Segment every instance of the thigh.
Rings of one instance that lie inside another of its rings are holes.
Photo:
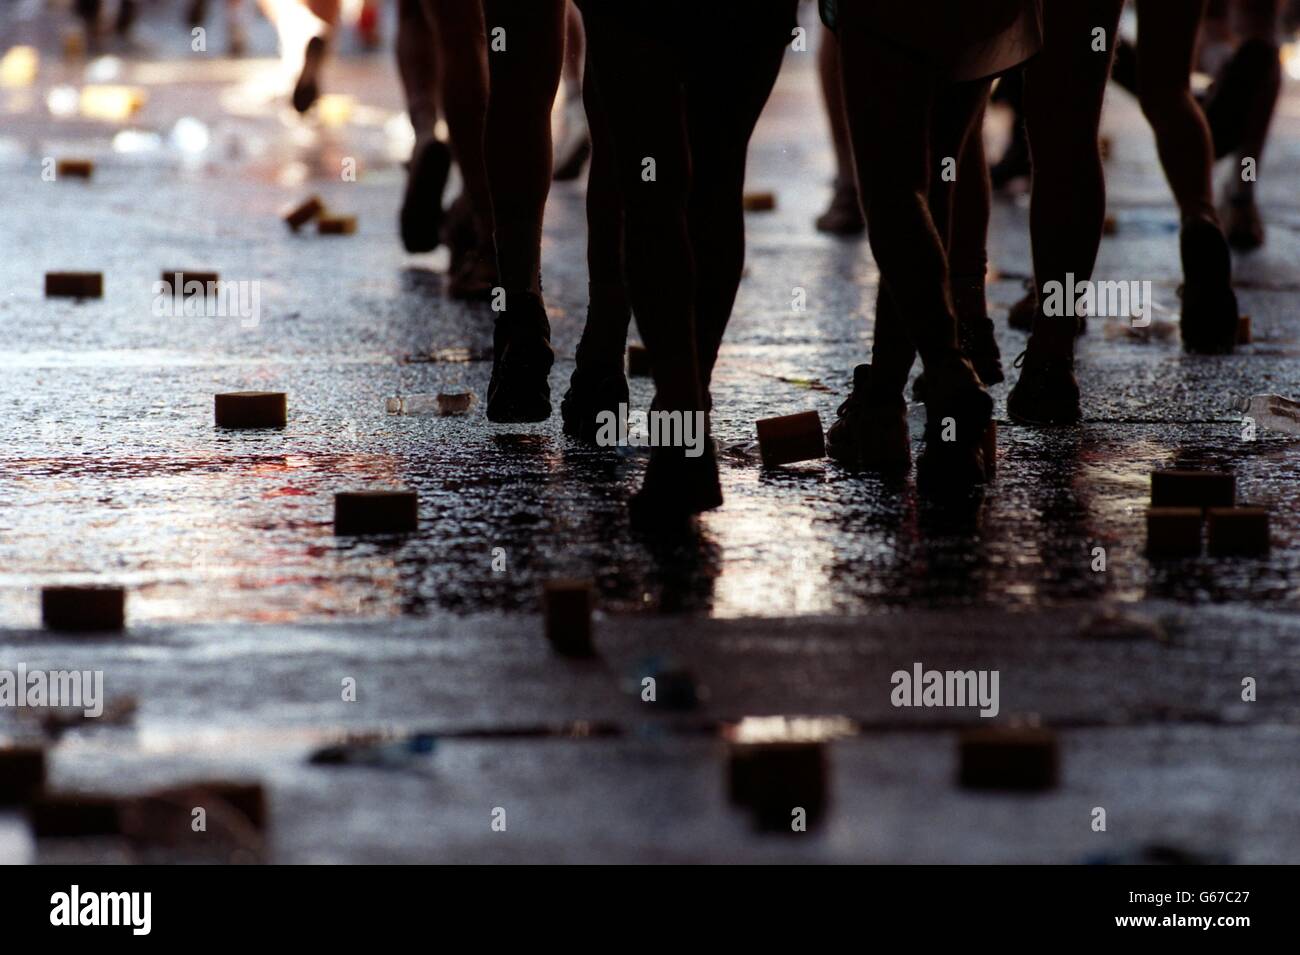
[[[616,182],[631,211],[637,205],[665,200],[682,201],[690,181],[690,163],[685,116],[685,92],[680,50],[674,39],[675,29],[666,28],[652,5],[641,0],[622,0],[617,5],[601,2],[584,4],[584,23],[587,32],[588,56],[612,150]]]
[[[1169,3],[1162,0],[1138,0],[1138,74],[1139,90],[1142,94],[1178,91],[1188,88],[1193,68],[1198,37],[1206,0],[1181,0],[1177,3]]]
[[[548,109],[557,88],[563,59],[566,9],[564,0],[482,0],[491,70],[494,81],[509,83],[509,98],[516,105],[529,107],[545,99]]]
[[[932,142],[935,152],[942,158],[950,157],[959,162],[969,138],[980,133],[980,128],[991,87],[991,80],[978,80],[969,82],[953,84],[939,91],[936,96]]]
[[[845,106],[852,141],[860,191],[866,204],[874,194],[885,196],[903,191],[924,193],[929,184],[929,136],[937,83],[930,70],[912,56],[880,41],[868,30],[856,28],[849,14],[853,7],[840,10],[841,69]]]
[[[1025,67],[1025,107],[1028,119],[1036,116],[1040,121],[1068,115],[1071,123],[1093,129],[1099,119],[1118,34],[1118,24],[1124,0],[1096,0],[1092,2],[1077,0],[1044,0],[1044,47]],[[1096,49],[1097,30],[1104,31],[1104,50]]]
[[[773,89],[795,24],[795,0],[715,0],[686,47],[686,102],[689,132],[697,161],[710,157],[714,148],[733,160],[738,149],[742,155],[759,117]],[[718,36],[728,36],[728,43],[717,43]]]
[[[425,10],[431,16],[439,31],[449,38],[449,45],[463,43],[465,38],[482,37],[485,32],[483,6],[481,0],[421,0]]]

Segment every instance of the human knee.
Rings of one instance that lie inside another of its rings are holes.
[[[1144,116],[1153,129],[1159,131],[1178,121],[1188,108],[1194,108],[1195,104],[1188,83],[1176,81],[1149,81],[1144,78],[1139,87],[1139,103]]]

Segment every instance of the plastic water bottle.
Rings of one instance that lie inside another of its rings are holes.
[[[1295,436],[1300,436],[1300,402],[1274,394],[1254,395],[1248,399],[1238,399],[1235,403],[1235,409],[1254,421],[1257,427],[1280,432]]]
[[[399,395],[388,398],[386,402],[386,409],[389,414],[402,415],[424,415],[437,414],[437,396],[430,394],[413,394],[403,396]]]
[[[386,402],[386,409],[389,414],[411,416],[439,415],[445,416],[465,414],[475,405],[476,397],[471,391],[431,394],[417,394],[389,397]]]

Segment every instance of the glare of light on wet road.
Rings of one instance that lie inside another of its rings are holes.
[[[143,88],[138,87],[114,85],[88,85],[81,90],[79,106],[82,117],[110,122],[124,122],[134,116],[143,106],[149,97]]]
[[[56,118],[67,118],[75,115],[79,102],[79,93],[73,86],[59,85],[50,89],[46,97],[46,103],[50,114]]]
[[[344,94],[324,94],[319,97],[316,106],[317,114],[322,124],[328,127],[340,127],[347,124],[352,115],[356,102],[355,97]]]
[[[39,54],[34,48],[27,46],[15,46],[8,50],[0,61],[0,87],[9,88],[17,88],[31,85],[35,81],[39,68]]]
[[[742,514],[720,514],[707,520],[709,531],[728,558],[715,582],[713,616],[736,617],[818,613],[832,611],[831,586],[825,542],[818,539],[807,514],[784,514],[747,508]],[[783,560],[771,560],[772,555],[763,552],[778,545],[787,557]]]
[[[738,722],[724,728],[722,736],[732,742],[746,744],[790,742],[823,742],[854,735],[857,731],[856,723],[844,717],[808,717],[763,716],[759,717],[744,717]]]
[[[1300,43],[1287,43],[1282,45],[1280,53],[1285,72],[1293,79],[1300,80]]]
[[[210,136],[208,128],[203,122],[192,117],[182,117],[175,124],[170,135],[170,139],[174,147],[183,153],[190,154],[200,153],[207,149],[210,142]]]

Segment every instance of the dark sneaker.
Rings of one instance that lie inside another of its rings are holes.
[[[991,473],[991,463],[985,460],[986,438],[992,418],[993,402],[987,392],[976,382],[928,403],[924,447],[917,466],[918,488],[931,495],[965,491],[987,482]]]
[[[303,66],[292,95],[292,105],[299,114],[306,113],[319,97],[320,89],[319,84],[320,72],[325,58],[326,44],[322,37],[316,36],[308,41],[305,52]]]
[[[482,301],[491,298],[492,289],[499,283],[494,251],[490,245],[471,250],[461,260],[459,269],[452,274],[448,287],[448,294],[454,299],[468,301]]]
[[[1211,220],[1202,218],[1184,221],[1180,240],[1185,281],[1182,294],[1181,333],[1185,351],[1206,354],[1226,354],[1232,352],[1236,342],[1239,316],[1237,300],[1231,285],[1231,256],[1226,239],[1219,225]]]
[[[1026,294],[1009,308],[1007,319],[1009,327],[1027,333],[1032,332],[1034,323],[1039,307],[1039,303],[1034,279],[1027,279],[1024,283]],[[1076,317],[1077,326],[1075,330],[1076,337],[1086,334],[1088,327],[1088,320],[1086,315]]]
[[[992,320],[985,317],[981,319],[959,321],[958,332],[962,356],[970,361],[984,386],[989,387],[1003,382],[1005,378],[1001,363],[1000,349],[997,343]],[[924,372],[913,383],[913,399],[919,401],[925,401],[927,384]]]
[[[829,456],[850,470],[879,472],[888,475],[901,475],[911,468],[911,447],[906,404],[901,396],[887,397],[874,394],[871,385],[871,365],[863,364],[855,367],[853,388],[849,396],[839,407],[836,420],[827,432],[827,451]]]
[[[723,501],[713,442],[706,438],[702,455],[693,458],[686,455],[683,447],[658,447],[652,449],[642,486],[629,501],[630,518],[634,527],[647,532],[677,531],[697,514],[720,507]]]
[[[1005,380],[994,325],[988,314],[986,291],[983,275],[974,280],[959,275],[952,280],[953,299],[957,318],[959,343],[963,356],[970,361],[983,384],[988,388]]]
[[[600,416],[603,411],[619,415],[620,405],[625,409],[629,403],[628,382],[621,365],[601,366],[579,364],[572,374],[569,387],[562,400],[561,409],[564,433],[588,442],[594,442],[600,429]]]
[[[1022,298],[1012,305],[1008,312],[1007,321],[1010,328],[1021,331],[1028,332],[1032,330],[1033,320],[1038,308],[1038,300],[1035,281],[1027,278],[1024,283],[1025,294]]]
[[[442,198],[451,167],[451,153],[448,145],[430,136],[416,146],[408,165],[407,182],[399,217],[401,238],[407,252],[420,253],[432,251],[440,242],[443,217]]]
[[[1007,411],[1010,418],[1018,423],[1036,425],[1076,425],[1082,418],[1079,386],[1074,374],[1073,358],[1046,356],[1026,350],[1015,360],[1015,367],[1022,369],[1020,377],[1008,396]]]
[[[857,189],[852,182],[845,184],[837,183],[830,204],[825,212],[814,221],[818,231],[832,235],[853,236],[862,234],[865,229],[865,220],[861,211]]]
[[[487,397],[487,418],[496,423],[544,422],[551,414],[549,372],[554,360],[554,353],[549,340],[550,329],[542,299],[532,292],[507,292],[507,308],[497,315],[494,333],[494,359]]]

